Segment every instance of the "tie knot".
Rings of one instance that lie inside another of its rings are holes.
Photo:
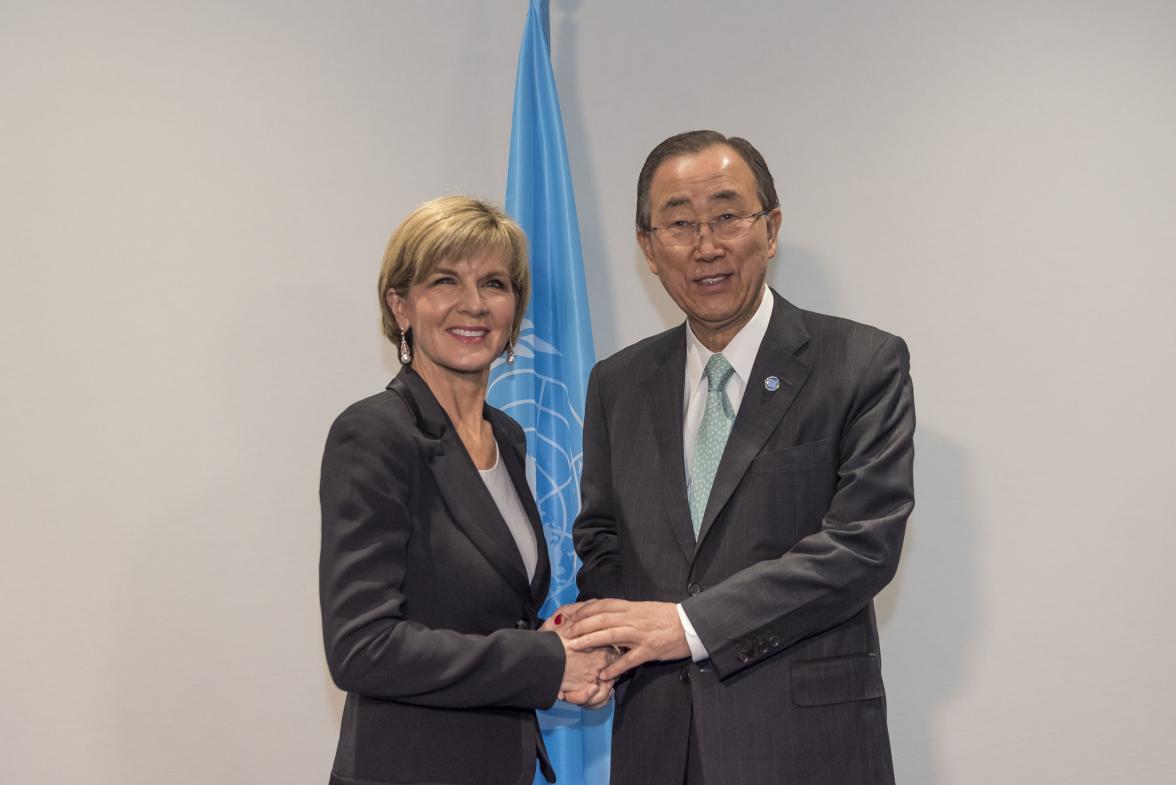
[[[708,391],[722,391],[734,370],[728,360],[720,352],[711,356],[705,367],[705,371],[708,381]]]

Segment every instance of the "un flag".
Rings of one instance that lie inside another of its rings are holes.
[[[588,377],[594,358],[578,222],[558,97],[550,59],[548,6],[546,0],[530,0],[517,69],[505,208],[521,225],[529,238],[533,293],[512,365],[497,361],[491,375],[487,401],[511,414],[525,429],[528,442],[528,475],[541,512],[553,577],[543,615],[576,598],[575,574],[578,566],[570,531],[579,506],[579,485],[582,467],[583,409]],[[544,737],[561,783],[603,785],[608,779],[611,709],[590,711],[558,702],[551,711],[539,713]]]

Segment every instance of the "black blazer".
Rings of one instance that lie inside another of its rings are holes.
[[[331,785],[378,783],[524,784],[533,780],[537,755],[548,779],[553,779],[533,710],[554,704],[562,678],[565,654],[556,634],[534,632],[551,573],[539,514],[524,476],[525,437],[519,425],[489,405],[485,409],[503,460],[535,530],[539,559],[534,579],[529,582],[515,542],[450,421],[422,379],[407,368],[381,393],[352,405],[334,421],[327,440],[321,474],[322,542],[320,562],[320,596],[327,663],[335,683],[347,693]]]
[[[714,482],[696,543],[687,498],[682,439],[685,325],[630,347],[597,365],[588,384],[581,510],[573,531],[584,565],[578,577],[582,596],[681,602],[712,659],[649,664],[636,669],[617,693],[611,784],[681,783],[692,714],[700,744],[699,758],[707,784],[800,783],[807,785],[890,785],[893,780],[873,597],[894,576],[912,500],[914,410],[907,350],[901,339],[865,325],[800,310],[773,292],[773,312]]]

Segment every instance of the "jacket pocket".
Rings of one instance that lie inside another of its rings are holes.
[[[878,655],[872,653],[860,654],[796,662],[791,664],[792,701],[799,706],[817,706],[881,698],[885,695]]]
[[[767,472],[780,472],[800,468],[827,461],[830,453],[830,442],[827,438],[816,442],[812,442],[762,453],[753,460],[751,470],[756,473]]]

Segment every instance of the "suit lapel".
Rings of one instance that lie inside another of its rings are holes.
[[[665,494],[665,508],[670,526],[686,558],[691,559],[696,546],[687,496],[682,433],[683,423],[683,398],[686,352],[685,324],[666,334],[660,353],[640,387],[642,399],[646,402],[660,459],[660,471],[659,493]]]
[[[698,540],[700,544],[768,438],[792,405],[808,378],[810,369],[794,355],[809,339],[800,310],[770,289],[775,300],[771,320],[757,355],[734,423],[718,468],[701,525]],[[762,382],[769,376],[778,377],[780,384],[776,391],[769,391]]]
[[[400,380],[415,403],[418,419],[417,441],[441,493],[443,502],[455,523],[518,594],[529,599],[532,593],[518,549],[501,514],[449,419],[423,380],[409,369],[405,369],[389,387],[394,389]],[[495,431],[500,457],[515,449]],[[530,492],[519,496],[525,500],[530,498]],[[512,461],[507,458],[508,471]]]

